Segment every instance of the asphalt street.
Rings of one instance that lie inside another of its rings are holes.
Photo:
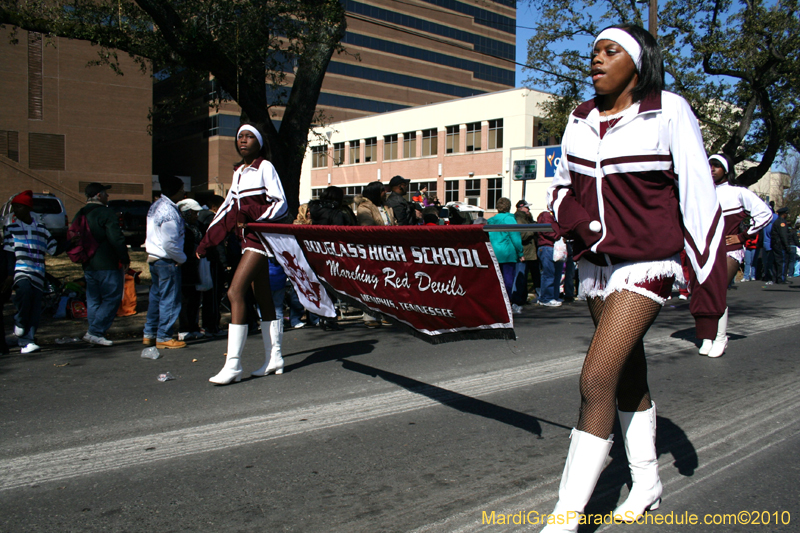
[[[578,302],[558,308],[528,306],[515,319],[517,341],[471,341],[432,346],[388,326],[374,331],[354,322],[338,333],[311,328],[287,331],[284,338],[285,373],[220,387],[206,381],[222,367],[225,339],[197,341],[185,349],[164,351],[161,360],[141,359],[141,341],[118,342],[109,348],[69,345],[48,347],[40,353],[0,357],[0,530],[10,532],[161,531],[268,532],[432,532],[537,531],[536,516],[552,510],[579,403],[578,375],[593,329],[586,305]],[[800,461],[800,368],[797,331],[800,324],[800,279],[789,285],[740,284],[730,292],[729,350],[720,360],[698,356],[688,302],[670,299],[645,339],[651,391],[658,408],[658,453],[664,493],[661,509],[649,514],[651,523],[635,525],[590,524],[579,531],[800,531]],[[587,512],[601,521],[627,493],[629,478],[622,439],[617,439]],[[249,337],[242,362],[248,374],[263,363],[263,345],[259,334]],[[161,383],[156,378],[167,371],[177,379]]]

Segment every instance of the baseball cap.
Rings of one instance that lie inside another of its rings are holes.
[[[410,180],[402,177],[403,176],[395,175],[390,181],[389,186],[393,188],[394,187],[404,183],[410,183]]]
[[[85,189],[85,194],[87,198],[91,198],[104,191],[113,188],[109,185],[104,185],[100,183],[94,182],[87,185]]]
[[[516,207],[518,209],[524,207],[530,208],[530,204],[525,200],[524,199],[517,202]]]
[[[33,196],[32,190],[27,190],[20,193],[13,198],[11,202],[13,204],[19,204],[27,206],[31,208],[33,207],[33,199],[32,194]]]
[[[197,211],[201,211],[202,207],[200,205],[196,200],[192,199],[185,199],[180,201],[176,204],[182,212],[192,210]]]

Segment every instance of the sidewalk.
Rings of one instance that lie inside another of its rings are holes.
[[[120,340],[142,336],[147,313],[150,284],[136,285],[137,299],[137,314],[125,317],[116,317],[106,337],[112,340]],[[81,339],[86,333],[88,328],[87,319],[57,319],[47,315],[42,315],[36,336],[37,341],[40,346],[58,344],[55,340],[65,338],[74,338]],[[10,301],[4,308],[4,322],[6,326],[6,341],[12,349],[17,343],[16,337],[13,336],[13,316],[16,310]]]
[[[136,286],[137,300],[137,314],[125,317],[116,317],[111,327],[107,333],[106,338],[115,341],[142,337],[148,307],[150,284],[140,284]],[[87,319],[56,319],[51,316],[42,316],[36,336],[38,344],[42,346],[63,344],[56,341],[62,339],[82,339],[88,328]],[[6,329],[5,333],[7,342],[13,353],[17,340],[13,333],[13,317],[15,310],[13,303],[8,302],[3,309]],[[340,323],[344,325],[349,323],[360,324],[362,319],[360,313],[340,318]],[[223,311],[220,322],[221,327],[226,328],[230,321],[230,313]]]

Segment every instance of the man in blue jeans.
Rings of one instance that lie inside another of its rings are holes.
[[[164,175],[159,178],[162,195],[150,208],[147,215],[147,232],[145,246],[151,277],[151,286],[147,316],[143,338],[143,345],[173,349],[186,347],[186,343],[172,338],[173,329],[181,310],[181,274],[180,265],[186,261],[184,250],[184,222],[176,204],[185,197],[183,181],[175,176]]]
[[[96,183],[91,183],[84,188],[88,203],[76,214],[75,218],[84,215],[98,247],[93,256],[82,266],[86,283],[88,330],[82,339],[90,344],[102,346],[110,346],[114,343],[105,337],[111,326],[122,301],[124,282],[124,273],[128,268],[130,262],[124,235],[121,230],[117,213],[107,207],[109,196],[106,191],[112,187]]]
[[[763,268],[762,279],[766,285],[772,285],[775,280],[774,255],[771,243],[771,234],[773,225],[778,218],[777,213],[774,213],[774,202],[768,203],[773,211],[772,221],[762,229],[763,242],[762,259]]]
[[[543,232],[537,234],[538,254],[539,262],[541,266],[541,289],[537,305],[553,307],[561,306],[562,302],[558,299],[560,282],[563,262],[553,262],[553,249],[557,236],[555,232]],[[553,213],[549,211],[544,211],[537,216],[537,223],[542,224],[552,224],[556,223]]]

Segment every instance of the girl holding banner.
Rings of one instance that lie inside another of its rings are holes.
[[[228,294],[231,306],[231,322],[229,326],[226,364],[221,371],[208,380],[213,383],[222,385],[240,381],[243,372],[240,360],[248,333],[245,298],[246,291],[252,284],[261,315],[261,327],[266,356],[266,363],[252,374],[262,376],[271,373],[282,374],[284,364],[279,350],[272,350],[274,342],[280,344],[283,330],[282,320],[276,320],[269,279],[269,253],[255,234],[244,231],[248,221],[274,222],[285,217],[287,213],[286,199],[279,176],[268,159],[269,149],[259,128],[251,124],[243,124],[237,132],[235,146],[244,161],[235,169],[230,190],[225,201],[217,212],[197,250],[197,257],[204,256],[207,248],[218,245],[232,231],[236,230],[242,245],[243,254],[229,287]]]
[[[725,286],[723,221],[698,124],[686,100],[664,90],[664,67],[657,40],[639,26],[621,25],[604,29],[595,39],[590,68],[596,97],[578,106],[571,114],[563,137],[562,156],[547,199],[562,230],[575,236],[574,254],[578,258],[581,281],[596,328],[580,376],[581,405],[577,427],[573,430],[554,515],[544,531],[577,531],[580,516],[592,493],[612,444],[615,415],[618,411],[633,482],[628,498],[614,512],[615,518],[631,522],[647,510],[659,507],[662,489],[655,446],[656,410],[649,393],[643,338],[659,312],[675,280],[683,278],[679,255],[684,246],[697,277],[692,302],[699,337],[716,329],[716,322],[723,313]],[[707,295],[696,299],[698,291]]]

